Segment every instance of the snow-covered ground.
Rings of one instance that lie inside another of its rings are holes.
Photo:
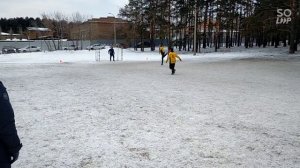
[[[64,51],[0,55],[0,79],[7,87],[15,112],[16,124],[23,146],[19,159],[12,167],[19,168],[126,168],[193,168],[226,167],[300,167],[300,54],[289,55],[286,48],[272,49],[239,49],[223,50],[223,52],[202,54],[180,53],[183,61],[176,64],[176,75],[171,75],[167,64],[161,66],[159,53],[147,51],[143,53],[130,50],[123,50],[123,61],[109,62],[107,50],[101,50],[100,62],[95,62],[95,51]],[[117,49],[119,58],[121,51]]]

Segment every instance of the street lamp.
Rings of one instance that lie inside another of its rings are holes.
[[[113,15],[114,19],[113,25],[114,27],[114,47],[116,44],[116,31],[115,20],[116,18],[114,14],[110,13],[107,14]]]

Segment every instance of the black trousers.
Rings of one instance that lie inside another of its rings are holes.
[[[116,61],[114,59],[114,55],[110,55],[110,62],[113,56],[113,61]]]
[[[175,63],[171,63],[170,62],[169,67],[172,71],[172,74],[176,73],[175,72]]]
[[[163,52],[161,52],[161,56],[162,60],[161,61],[161,65],[163,65],[164,59],[164,57],[167,55]]]

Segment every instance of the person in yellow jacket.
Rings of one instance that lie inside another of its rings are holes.
[[[168,54],[164,52],[166,51],[165,50],[162,44],[161,44],[159,48],[159,52],[161,55],[161,60],[162,58],[161,65],[163,65],[163,63],[164,57]]]
[[[176,62],[176,58],[177,58],[181,61],[183,60],[178,56],[176,52],[174,52],[173,48],[170,47],[169,50],[168,56],[166,62],[167,64],[169,60],[169,67],[172,71],[172,73],[170,74],[174,75],[176,70],[175,67]]]

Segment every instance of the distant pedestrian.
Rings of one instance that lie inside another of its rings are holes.
[[[111,62],[113,57],[113,61],[115,61],[114,57],[115,53],[113,47],[111,46],[111,47],[108,51],[109,56],[110,54],[110,60]]]
[[[13,109],[10,103],[8,94],[5,87],[4,86],[0,80],[0,168],[11,168],[11,164],[15,162],[18,158],[19,154],[19,150],[21,149],[22,145],[18,136],[15,124],[14,115]]]
[[[170,68],[172,73],[170,74],[174,75],[176,70],[175,67],[176,62],[176,58],[177,58],[181,61],[183,60],[178,56],[176,52],[174,52],[173,48],[169,47],[169,51],[168,56],[166,62],[167,64],[170,59],[169,65],[169,69]]]
[[[161,55],[161,65],[163,65],[164,59],[164,57],[168,54],[164,52],[166,51],[165,50],[162,44],[161,44],[159,48],[159,52]]]

